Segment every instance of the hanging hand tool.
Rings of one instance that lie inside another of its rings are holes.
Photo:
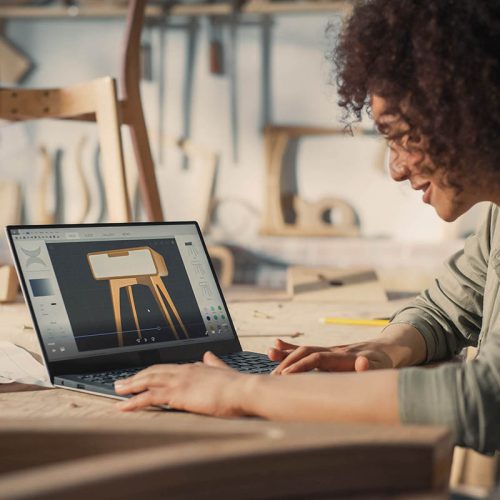
[[[196,59],[196,53],[199,25],[197,19],[190,18],[187,28],[186,62],[182,104],[183,108],[183,125],[182,134],[183,138],[188,139],[191,135],[191,121],[193,97],[194,71]],[[187,156],[183,156],[183,167],[184,169],[188,168],[188,160]]]
[[[261,131],[263,131],[266,126],[272,123],[273,118],[272,107],[272,30],[273,22],[271,16],[267,15],[263,15],[261,19],[261,114],[260,118],[261,124]]]
[[[163,138],[165,134],[165,124],[166,114],[165,110],[166,62],[166,45],[167,41],[166,32],[169,22],[169,10],[170,2],[168,2],[164,5],[161,18],[158,27],[158,54],[156,67],[157,69],[157,85],[158,107],[158,128],[157,149],[158,161],[157,163],[160,167],[164,165],[164,149]]]
[[[233,161],[236,165],[238,161],[238,113],[237,90],[237,26],[239,18],[239,9],[241,4],[241,0],[231,0],[232,8],[232,13],[230,18],[228,31],[230,40],[226,56],[227,66],[229,77],[229,96],[230,116],[231,142]]]
[[[209,17],[208,21],[209,23],[209,70],[212,75],[219,76],[224,75],[224,51],[222,39],[222,35],[220,21],[215,17]]]
[[[153,81],[153,65],[152,56],[151,33],[151,29],[143,29],[143,35],[140,46],[140,57],[141,69],[140,76],[141,80],[149,82]]]

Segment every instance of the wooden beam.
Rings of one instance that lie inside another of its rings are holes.
[[[70,7],[53,6],[43,7],[0,7],[0,18],[14,19],[59,18],[120,18],[125,17],[127,11],[126,6],[104,4],[100,5],[93,4],[92,6]],[[262,1],[258,0],[247,3],[242,9],[242,14],[310,14],[330,12],[345,14],[350,12],[353,4],[347,0],[309,1],[304,0],[285,2]],[[214,16],[223,17],[232,15],[232,7],[230,3],[218,3],[214,4],[180,4],[172,6],[168,10],[169,16]],[[147,6],[145,14],[147,18],[162,18],[165,14],[165,10],[160,6]]]

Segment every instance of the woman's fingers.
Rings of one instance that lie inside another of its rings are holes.
[[[283,374],[289,374],[310,371],[316,369],[323,371],[353,371],[355,365],[356,357],[355,355],[335,354],[325,351],[311,353],[292,364],[282,371]]]
[[[291,350],[281,350],[271,347],[268,351],[268,355],[269,359],[273,361],[280,362],[284,360],[291,352],[294,352]]]
[[[360,372],[365,371],[370,369],[370,363],[368,358],[364,356],[358,356],[355,361],[354,368],[355,372]]]
[[[300,346],[290,343],[289,343],[279,338],[275,340],[275,346],[277,349],[284,350],[294,350],[298,348]]]
[[[300,346],[293,351],[288,354],[283,360],[278,367],[273,370],[272,374],[281,374],[284,370],[298,361],[303,358],[314,352],[326,350],[327,349],[319,347],[311,346]]]
[[[157,373],[151,372],[140,372],[130,379],[119,380],[115,382],[115,392],[118,394],[126,394],[139,393],[154,387],[161,387],[166,385],[169,377],[168,372]]]
[[[268,355],[269,359],[276,362],[280,362],[284,360],[288,355],[299,347],[299,346],[284,341],[278,338],[275,342],[275,346],[270,348],[268,351]]]
[[[137,395],[131,398],[121,402],[117,404],[118,408],[123,411],[132,411],[137,410],[142,408],[146,408],[150,406],[162,404],[168,404],[161,392],[157,390],[148,390]]]
[[[206,351],[203,357],[203,361],[206,365],[214,367],[228,369],[228,370],[232,370],[232,368],[210,351]]]
[[[150,388],[163,387],[168,384],[172,377],[184,370],[187,370],[196,363],[179,365],[175,364],[154,365],[149,367],[126,379],[122,379],[115,382],[115,392],[118,394],[129,394],[142,392]],[[203,361],[209,366],[231,370],[231,368],[211,352],[207,352],[204,356]]]

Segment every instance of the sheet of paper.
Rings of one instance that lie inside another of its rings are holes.
[[[47,372],[44,366],[37,361],[30,353],[10,342],[4,341],[0,341],[0,383],[6,383],[17,382],[25,384],[40,385],[46,387],[51,386]]]

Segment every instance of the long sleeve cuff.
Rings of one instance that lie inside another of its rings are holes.
[[[500,398],[496,392],[496,386],[492,371],[488,365],[476,362],[450,363],[434,368],[416,367],[401,369],[399,374],[398,389],[399,413],[402,424],[443,425],[450,429],[455,444],[470,447],[482,453],[491,454],[500,448],[500,433],[498,423],[500,408]],[[479,378],[484,382],[489,382],[486,388],[478,384]]]
[[[398,382],[399,408],[400,420],[405,424],[415,424],[446,425],[452,432],[455,439],[458,437],[456,404],[458,400],[455,377],[456,368],[451,364],[434,368],[427,368],[417,367],[401,369]]]
[[[409,324],[416,328],[423,337],[426,345],[426,363],[441,360],[450,356],[445,347],[443,340],[440,341],[439,335],[443,335],[442,331],[438,332],[431,325],[437,321],[434,318],[421,309],[414,307],[407,307],[398,312],[391,320],[391,324],[395,324],[400,323],[405,324]]]

